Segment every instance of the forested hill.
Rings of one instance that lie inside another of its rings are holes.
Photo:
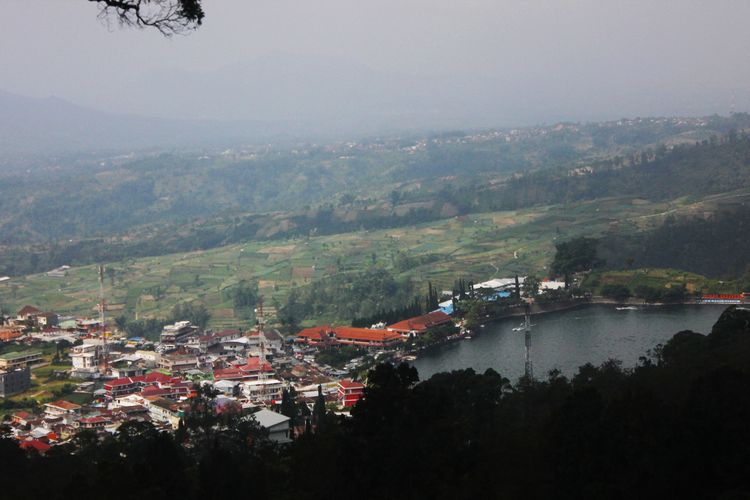
[[[608,267],[622,269],[633,267],[673,268],[696,273],[710,277],[731,280],[741,277],[750,278],[750,239],[747,235],[750,230],[750,207],[743,203],[738,206],[728,206],[717,211],[682,217],[669,216],[657,228],[636,233],[625,233],[612,230],[599,241],[599,256],[604,258]]]
[[[356,404],[349,418],[339,417],[316,405],[312,417],[316,432],[307,431],[289,445],[273,445],[252,421],[241,419],[238,412],[214,413],[210,394],[198,393],[176,434],[158,432],[150,423],[128,422],[115,434],[98,437],[93,430],[83,431],[67,444],[51,448],[44,457],[25,454],[14,440],[0,438],[0,477],[6,497],[20,499],[85,497],[94,490],[107,499],[191,499],[247,497],[270,499],[393,498],[469,499],[484,498],[524,499],[535,498],[646,498],[737,499],[750,497],[750,425],[750,312],[732,306],[724,312],[708,336],[685,330],[644,358],[635,369],[624,369],[613,359],[598,367],[585,365],[570,379],[553,372],[544,380],[522,380],[515,384],[491,369],[480,375],[470,369],[438,374],[420,384],[414,367],[379,365],[369,373],[365,398]],[[282,409],[302,427],[310,409],[289,403]]]
[[[559,204],[616,196],[630,196],[656,200],[666,200],[684,196],[702,196],[750,187],[750,137],[733,133],[721,138],[715,138],[692,145],[679,145],[670,149],[662,147],[625,158],[610,159],[582,168],[534,172],[511,180],[486,194],[495,194],[495,201],[486,201],[497,209],[513,209],[532,205]]]
[[[730,118],[692,119],[654,119],[583,125],[573,124],[506,131],[444,133],[430,138],[388,139],[284,150],[263,149],[212,155],[159,154],[140,158],[114,157],[101,161],[84,160],[35,168],[5,168],[0,176],[0,236],[4,258],[0,260],[0,273],[18,275],[43,271],[64,264],[72,265],[211,248],[237,242],[406,226],[468,213],[564,203],[614,196],[632,196],[662,200],[685,195],[705,195],[749,186],[750,141],[732,130],[750,127],[750,115],[734,115]],[[730,130],[724,136],[714,136],[713,132]]]

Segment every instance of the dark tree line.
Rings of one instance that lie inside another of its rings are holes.
[[[557,243],[555,256],[551,268],[552,273],[557,276],[568,276],[574,273],[591,270],[604,264],[604,261],[598,257],[597,252],[598,240],[594,238],[580,237],[565,242]]]
[[[369,318],[377,315],[377,311],[387,311],[399,308],[413,297],[413,283],[405,279],[398,279],[385,269],[374,267],[364,271],[353,273],[342,273],[314,281],[310,284],[292,289],[283,304],[279,303],[277,307],[277,313],[279,320],[286,329],[293,333],[297,331],[301,322],[307,318],[325,316],[330,317]]]
[[[620,234],[612,232],[602,238],[599,245],[611,265],[619,268],[636,267],[666,267],[680,269],[715,278],[739,279],[750,273],[750,240],[745,236],[750,225],[750,207],[744,204],[735,206],[728,206],[721,208],[714,213],[701,216],[678,217],[670,216],[656,229],[634,234]]]
[[[437,309],[439,302],[439,293],[437,289],[433,287],[432,283],[428,281],[428,290],[426,295],[422,297],[416,296],[408,305],[386,309],[382,309],[371,315],[353,319],[351,325],[354,327],[370,327],[371,325],[383,322],[387,324],[392,324],[405,319],[422,315]]]

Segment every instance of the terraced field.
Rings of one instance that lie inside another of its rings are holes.
[[[582,235],[598,235],[614,226],[626,231],[658,223],[666,214],[705,209],[716,200],[678,200],[667,204],[629,198],[616,198],[563,206],[551,206],[515,212],[497,212],[450,218],[413,227],[266,242],[253,242],[203,251],[105,263],[115,272],[105,282],[111,314],[142,318],[167,316],[175,304],[197,300],[206,304],[212,314],[211,327],[240,326],[247,320],[236,317],[228,291],[243,280],[258,280],[261,294],[270,306],[274,297],[282,301],[290,290],[325,276],[359,270],[371,265],[382,266],[414,281],[418,288],[426,288],[429,280],[440,288],[449,288],[457,277],[480,280],[520,273],[533,273],[544,278],[553,255],[555,241]],[[0,304],[13,310],[27,304],[64,313],[94,315],[98,294],[96,265],[70,268],[64,279],[38,274],[12,280],[0,285]],[[413,257],[430,256],[430,263],[398,272],[393,265],[400,252]]]

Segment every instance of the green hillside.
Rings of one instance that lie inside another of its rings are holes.
[[[242,282],[257,282],[267,306],[284,302],[292,289],[305,286],[312,281],[344,273],[358,273],[371,267],[386,269],[397,279],[411,282],[415,292],[423,292],[431,281],[438,289],[450,289],[457,277],[482,280],[519,273],[532,273],[544,278],[553,256],[555,241],[582,235],[600,236],[614,227],[632,231],[654,226],[670,214],[687,214],[718,203],[715,197],[707,200],[655,203],[635,198],[615,198],[562,206],[558,205],[518,211],[492,212],[452,218],[411,227],[292,239],[274,242],[251,242],[202,251],[116,261],[108,264],[107,293],[113,316],[167,318],[175,304],[194,301],[205,304],[212,314],[210,325],[217,327],[249,323],[247,311],[235,309],[231,291]],[[0,303],[13,310],[29,302],[44,309],[94,315],[98,294],[96,265],[72,267],[64,279],[38,274],[12,280],[0,286]],[[351,317],[315,317],[309,321],[351,321]]]
[[[57,267],[213,248],[253,240],[264,240],[409,226],[456,215],[518,209],[623,195],[662,199],[691,194],[702,195],[726,190],[726,174],[707,181],[704,167],[710,164],[730,171],[744,165],[745,139],[726,145],[710,138],[750,127],[750,116],[740,114],[727,118],[651,118],[587,124],[567,123],[544,127],[447,133],[430,136],[381,138],[325,145],[307,144],[287,148],[249,147],[219,152],[177,152],[97,158],[72,156],[27,164],[9,164],[0,169],[0,273],[11,275],[32,274]],[[729,183],[732,189],[746,184],[744,177],[738,184]],[[675,174],[685,182],[674,183]]]

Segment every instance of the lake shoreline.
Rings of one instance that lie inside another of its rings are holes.
[[[709,304],[703,303],[693,300],[674,302],[645,302],[640,299],[628,299],[624,301],[601,297],[594,296],[594,297],[582,299],[574,299],[545,303],[532,303],[529,311],[531,316],[565,311],[593,305],[607,305],[627,307],[653,307],[676,306],[688,306],[692,305],[709,306],[723,305],[727,307],[734,304]],[[525,305],[517,305],[509,308],[501,314],[488,317],[486,322],[490,323],[513,317],[521,317],[525,316]]]
[[[626,367],[635,366],[639,359],[659,344],[663,344],[679,331],[690,330],[705,334],[710,332],[713,325],[727,306],[712,304],[706,305],[694,303],[680,304],[625,304],[631,306],[638,305],[637,309],[616,310],[617,302],[582,301],[575,304],[558,305],[554,310],[546,307],[532,324],[532,358],[539,373],[547,373],[550,369],[557,368],[572,376],[579,367],[589,362],[598,364],[610,359],[620,359]],[[491,368],[512,378],[523,376],[524,334],[510,331],[518,325],[512,316],[506,315],[486,324],[470,341],[443,343],[419,351],[413,364],[425,378],[438,372],[469,368],[481,371]]]
[[[530,317],[564,312],[596,306],[604,306],[649,308],[691,306],[715,306],[719,304],[705,304],[695,301],[647,303],[639,299],[629,299],[625,301],[620,301],[603,297],[593,297],[589,298],[575,299],[538,304],[534,303],[530,305]],[[526,305],[517,305],[510,307],[503,313],[486,318],[481,327],[467,334],[458,335],[453,338],[444,339],[435,343],[417,348],[405,349],[402,355],[415,356],[416,360],[421,356],[441,347],[480,336],[485,326],[500,322],[512,318],[525,317]]]

